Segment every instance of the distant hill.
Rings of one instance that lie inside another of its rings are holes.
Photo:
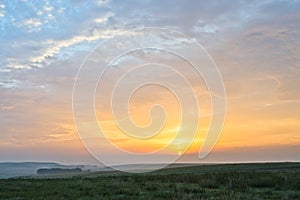
[[[62,165],[57,163],[51,162],[4,162],[0,163],[0,179],[7,178],[17,177],[22,176],[29,176],[36,175],[38,169],[45,168],[49,169],[52,168],[71,169],[78,168],[82,170],[85,169],[91,169],[96,168],[96,166],[82,165]]]
[[[41,168],[43,169],[38,169],[37,172],[37,174],[44,174],[42,175],[49,174],[62,174],[75,173],[79,173],[84,171],[80,168],[69,169],[57,168],[49,168],[51,169],[45,168]]]
[[[61,167],[63,166],[57,163],[47,162],[40,162],[42,163],[36,162],[6,162],[4,163],[0,163],[0,178],[7,178],[21,176],[28,176],[36,174],[36,170],[40,168],[50,168]]]

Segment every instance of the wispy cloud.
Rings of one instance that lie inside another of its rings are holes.
[[[0,3],[0,17],[4,17],[5,15],[5,5]]]

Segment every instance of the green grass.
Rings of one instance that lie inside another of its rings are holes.
[[[48,176],[0,180],[0,199],[300,199],[300,163],[270,163],[268,164],[236,164],[204,166],[195,166],[180,168],[165,169],[155,172],[143,174],[131,174],[119,172],[93,173],[87,173],[64,176]]]

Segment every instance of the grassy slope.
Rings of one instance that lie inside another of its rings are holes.
[[[144,174],[129,174],[120,172],[92,173],[85,173],[73,175],[61,176],[47,176],[18,179],[0,180],[0,199],[105,199],[300,199],[300,163],[270,163],[266,164],[237,164],[194,166],[179,168],[166,169],[155,172]]]

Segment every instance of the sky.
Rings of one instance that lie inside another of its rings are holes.
[[[206,83],[215,84],[218,80],[213,76],[199,77],[188,63],[172,53],[156,49],[142,50],[130,53],[113,62],[95,90],[95,114],[102,129],[111,144],[128,152],[141,153],[151,152],[164,148],[163,153],[152,156],[154,162],[167,155],[181,156],[180,162],[240,162],[299,161],[300,143],[300,0],[286,0],[228,1],[224,0],[200,1],[166,0],[167,1],[109,0],[85,1],[81,0],[59,1],[0,0],[0,161],[53,161],[62,163],[91,164],[99,163],[83,139],[88,134],[98,137],[89,120],[85,117],[74,119],[74,107],[79,108],[85,96],[95,89],[89,83],[75,92],[81,100],[72,100],[74,84],[79,80],[96,78],[99,74],[94,72],[105,69],[105,59],[126,47],[136,47],[136,42],[145,46],[160,43],[199,61],[204,70],[209,64],[205,60],[206,53],[200,54],[182,34],[165,34],[161,32],[152,33],[148,30],[136,35],[125,31],[147,27],[156,27],[166,30],[173,30],[184,34],[204,47],[215,63],[222,78],[226,95],[226,116],[220,137],[210,154],[200,161],[198,157],[198,151],[203,143],[212,118],[213,111],[211,97],[219,98],[217,92],[208,90]],[[176,94],[161,85],[145,85],[132,94],[128,108],[125,99],[129,90],[141,85],[139,81],[145,81],[151,78],[157,82],[168,81]],[[157,135],[147,140],[129,137],[136,130],[130,126],[129,118],[137,125],[147,129],[139,129],[139,137],[146,136],[160,126],[163,120],[162,115],[167,121]],[[100,145],[97,154],[104,155],[112,160],[119,160],[122,155],[112,151],[111,147],[103,145],[101,140],[93,140],[95,145]],[[116,89],[116,102],[112,101],[118,107],[113,111],[110,106],[113,88],[123,73],[134,70]],[[176,99],[176,95],[188,98],[192,90],[196,98],[201,112],[199,117],[195,114],[197,110],[191,99],[181,101]],[[125,120],[119,120],[128,130],[128,136],[115,125],[114,114]],[[82,79],[77,76],[78,71],[87,56],[86,69]],[[176,137],[178,130],[182,131],[178,143],[164,147]],[[190,142],[192,130],[196,123],[198,127],[195,138]],[[161,109],[148,111],[156,104],[163,105],[165,116]],[[175,69],[188,80],[189,85],[171,70]],[[153,62],[135,70],[132,66],[146,62]],[[84,117],[87,111],[84,106],[79,112]],[[153,63],[162,63],[171,67],[167,67]],[[154,126],[146,127],[153,122]]]

